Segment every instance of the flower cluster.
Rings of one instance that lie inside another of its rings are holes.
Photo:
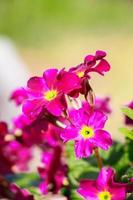
[[[110,65],[106,59],[106,52],[99,50],[93,55],[87,55],[81,64],[71,67],[67,70],[64,68],[60,70],[54,68],[45,70],[42,76],[38,77],[33,77],[28,80],[26,87],[19,88],[12,93],[10,99],[14,101],[16,105],[22,107],[22,113],[13,119],[13,126],[9,131],[6,122],[0,122],[0,175],[4,175],[16,173],[28,170],[28,164],[32,157],[32,152],[35,147],[39,148],[41,156],[41,165],[36,166],[40,178],[38,186],[40,192],[44,195],[51,193],[56,194],[60,192],[62,188],[69,188],[71,191],[71,180],[69,180],[69,167],[67,163],[66,143],[71,140],[74,141],[74,146],[76,158],[80,159],[90,157],[95,153],[98,163],[98,165],[101,170],[97,180],[81,180],[78,192],[87,200],[125,200],[127,193],[131,193],[133,188],[133,184],[116,183],[114,180],[114,170],[110,167],[106,168],[101,166],[102,164],[98,149],[105,151],[109,150],[113,143],[110,133],[104,128],[109,115],[112,111],[109,105],[110,97],[95,97],[93,90],[90,84],[91,73],[94,72],[103,75],[110,70]],[[17,185],[8,183],[7,181],[8,186],[4,188],[0,179],[0,198],[8,198],[6,192],[10,194],[12,200],[16,200],[20,199],[25,200],[33,200],[34,198],[31,194],[24,189],[20,189]]]

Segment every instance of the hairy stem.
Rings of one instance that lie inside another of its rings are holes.
[[[101,171],[102,165],[102,160],[100,156],[99,151],[97,147],[94,148],[95,158],[96,156],[98,166]]]

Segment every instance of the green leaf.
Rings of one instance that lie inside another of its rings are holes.
[[[40,192],[38,188],[34,187],[32,187],[28,188],[28,189],[32,195],[33,195],[35,200],[41,200],[46,199]]]
[[[133,109],[132,109],[128,107],[125,107],[121,109],[123,113],[124,114],[128,117],[133,120]]]
[[[32,193],[30,194],[32,194],[36,196],[40,196],[40,193],[38,188],[34,187],[31,187],[27,189]]]
[[[133,166],[129,168],[128,168],[126,172],[126,175],[129,177],[127,178],[132,178],[133,176]]]
[[[127,138],[126,141],[126,149],[128,156],[129,161],[132,163],[133,163],[133,140],[131,140]]]
[[[19,186],[23,188],[29,188],[29,187],[38,185],[39,179],[39,177],[37,173],[20,173],[22,174],[9,175],[6,177],[10,182],[14,182],[15,183]]]
[[[129,165],[129,160],[127,151],[125,147],[125,144],[123,144],[119,142],[114,142],[114,144],[110,147],[108,151],[100,150],[100,154],[102,158],[103,164],[105,166],[110,166],[114,168],[115,169],[116,169],[118,181],[123,174],[124,174],[127,169]]]
[[[69,171],[68,175],[72,188],[76,188],[78,186],[80,179],[86,178],[90,178],[94,179],[96,178],[98,173],[98,169],[96,161],[94,157],[92,155],[90,158],[86,159],[77,159],[74,153],[74,146],[72,142],[68,142],[66,146],[67,162],[69,167]]]
[[[133,140],[133,130],[131,130],[125,127],[121,127],[123,128],[119,128],[120,132],[125,136],[130,139]]]
[[[74,190],[72,190],[71,193],[71,199],[74,200],[83,200],[83,198]]]

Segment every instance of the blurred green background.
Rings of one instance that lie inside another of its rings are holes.
[[[41,45],[45,43],[54,42],[62,39],[63,36],[67,34],[76,34],[76,35],[88,33],[93,34],[103,34],[103,29],[105,30],[104,34],[109,34],[109,32],[122,31],[127,33],[132,32],[133,28],[133,0],[69,0],[0,0],[0,33],[5,34],[9,36],[13,39],[19,44],[25,46],[37,45]]]
[[[27,64],[32,74],[41,74],[45,68],[52,67],[67,67],[80,63],[85,55],[89,53],[93,53],[98,49],[102,49],[108,52],[108,59],[112,66],[112,71],[103,78],[93,74],[93,78],[91,82],[94,87],[96,94],[105,95],[110,95],[112,98],[112,105],[114,111],[108,125],[109,129],[111,130],[115,137],[119,139],[117,128],[121,126],[122,122],[120,107],[133,99],[133,18],[133,0],[0,0],[0,36],[7,36],[12,39],[17,46],[22,57]]]

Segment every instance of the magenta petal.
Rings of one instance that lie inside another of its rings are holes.
[[[58,72],[58,69],[49,69],[45,71],[43,75],[43,77],[46,82],[48,87],[51,88],[54,86],[55,86],[55,84]]]
[[[90,156],[91,155],[93,150],[93,145],[88,141],[90,140],[84,140],[82,139],[78,141],[75,141],[75,153],[77,158],[81,158]]]
[[[95,111],[90,117],[88,124],[89,125],[93,127],[95,129],[102,129],[104,126],[107,119],[107,116],[101,112],[97,111]]]
[[[98,192],[96,188],[96,181],[94,180],[82,180],[80,183],[79,189],[76,191],[87,200],[97,200],[97,194]]]
[[[96,60],[99,60],[103,58],[107,55],[105,51],[97,50],[95,54]]]
[[[76,138],[77,138],[78,134],[78,130],[73,127],[68,127],[70,128],[66,128],[61,134],[61,138],[62,138],[64,142],[66,142],[70,140],[72,140]]]
[[[16,104],[17,105],[23,104],[21,103],[28,97],[27,92],[24,88],[20,88],[16,89],[16,90],[12,92],[10,99],[10,100],[14,100],[14,101]]]
[[[101,148],[105,150],[109,150],[108,149],[112,144],[112,140],[110,135],[107,131],[103,130],[97,130],[96,132],[95,130],[95,134],[94,138],[91,139],[91,140],[96,146]]]
[[[47,194],[48,192],[48,184],[47,186],[46,182],[42,182],[41,184],[40,182],[39,188],[42,194]]]
[[[48,88],[43,78],[39,77],[33,77],[29,79],[27,85],[27,87],[31,89],[36,91],[37,92],[41,92],[42,94],[43,91],[47,91],[48,89]]]
[[[95,102],[95,109],[100,111],[106,114],[110,114],[112,112],[112,108],[111,110],[109,103],[110,103],[110,97],[96,97]]]
[[[50,102],[49,103],[46,108],[47,108],[48,111],[52,114],[56,116],[60,116],[63,110],[65,110],[67,107],[66,101],[64,96],[59,96],[61,97],[58,97]]]
[[[89,117],[84,111],[84,109],[74,110],[74,109],[70,111],[69,116],[72,121],[77,128],[81,128],[84,124],[87,124]]]
[[[112,195],[112,200],[125,200],[126,198],[126,188],[123,184],[123,187],[122,184],[119,184],[119,186],[115,186],[114,184],[114,187],[111,187],[110,191]]]
[[[84,63],[88,65],[93,64],[95,64],[95,56],[91,55],[87,55],[84,59]]]
[[[81,85],[80,87],[80,80],[77,75],[76,75],[73,73],[67,72],[63,72],[61,75],[60,80],[58,80],[57,85],[57,89],[59,92],[67,94],[71,92],[76,89],[80,89]]]
[[[104,75],[104,72],[108,72],[110,69],[110,65],[106,60],[102,59],[96,67],[90,69],[92,70],[89,71],[94,71],[102,75]]]
[[[31,117],[36,115],[36,116],[41,112],[43,104],[44,105],[45,104],[44,99],[40,98],[41,99],[26,100],[24,104],[23,105],[22,109],[25,115],[30,116]]]
[[[103,167],[100,172],[97,179],[97,184],[100,190],[101,187],[101,189],[105,188],[112,183],[113,180],[115,175],[114,171],[110,166],[109,168]]]

